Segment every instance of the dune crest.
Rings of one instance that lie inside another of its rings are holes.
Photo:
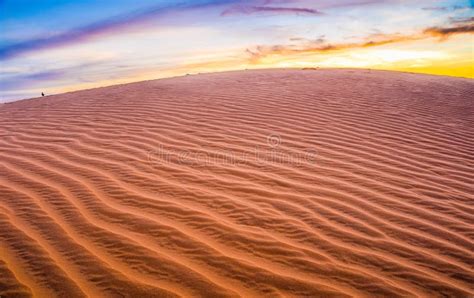
[[[291,70],[262,70],[196,75],[99,88],[0,105],[0,297],[118,297],[345,297],[474,296],[474,170],[474,84],[473,80],[383,71],[317,69],[313,71]]]

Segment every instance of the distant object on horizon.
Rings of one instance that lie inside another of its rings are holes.
[[[41,95],[44,97],[45,95],[42,91]]]

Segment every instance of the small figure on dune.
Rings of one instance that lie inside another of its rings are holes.
[[[45,95],[42,91],[41,95],[44,97]]]

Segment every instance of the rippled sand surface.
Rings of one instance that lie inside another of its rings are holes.
[[[341,297],[474,296],[474,80],[367,70],[259,70],[197,75],[101,88],[0,105],[0,297],[172,297]]]

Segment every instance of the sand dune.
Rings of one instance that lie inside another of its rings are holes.
[[[197,75],[114,86],[20,101],[0,106],[0,297],[149,297],[341,297],[474,296],[474,80],[369,70],[259,70]]]

